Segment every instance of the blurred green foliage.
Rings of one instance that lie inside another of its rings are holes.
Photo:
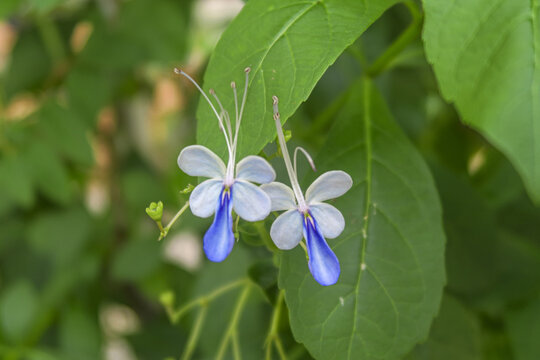
[[[283,260],[267,236],[270,223],[239,223],[239,240],[231,257],[219,265],[204,260],[201,250],[201,237],[210,222],[185,213],[162,243],[157,241],[159,231],[144,210],[152,201],[164,202],[164,225],[190,196],[180,191],[195,181],[177,169],[176,157],[182,147],[195,142],[196,93],[171,71],[179,65],[200,79],[217,36],[231,19],[224,8],[211,8],[205,1],[149,0],[1,0],[0,5],[0,357],[4,359],[176,359],[188,349],[193,359],[212,359],[222,350],[225,359],[233,358],[237,348],[244,359],[267,358],[278,359],[282,347],[290,359],[310,359],[312,355],[294,338],[288,310],[278,286],[278,268]],[[455,109],[441,98],[436,78],[426,59],[419,32],[373,81],[393,118],[430,167],[441,202],[446,239],[445,262],[447,281],[440,309],[427,340],[413,349],[405,359],[537,359],[539,355],[540,233],[540,210],[532,204],[513,165],[480,135],[461,123]],[[387,11],[326,70],[323,75],[309,95],[288,121],[292,143],[319,154],[344,105],[354,96],[355,83],[411,23],[410,8],[398,4]],[[272,143],[263,149],[280,175],[286,173]],[[175,295],[168,303],[159,300],[164,291]],[[306,164],[299,163],[300,178],[310,170]],[[297,271],[308,271],[304,261],[297,263]],[[187,306],[188,310],[176,319],[173,314]],[[225,88],[229,82],[208,85]],[[214,292],[234,284],[214,297]],[[236,63],[229,70],[246,67]]]

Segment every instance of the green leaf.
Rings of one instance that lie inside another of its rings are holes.
[[[69,181],[68,173],[61,160],[52,148],[48,144],[41,140],[36,140],[29,145],[24,157],[33,179],[39,189],[48,197],[52,200],[64,205],[69,202],[71,195],[71,185]]]
[[[171,62],[178,61],[184,57],[186,42],[186,32],[187,24],[186,17],[191,1],[183,1],[165,0],[157,2],[148,0],[136,0],[123,3],[117,19],[112,23],[102,18],[96,18],[94,26],[94,31],[82,53],[79,60],[81,64],[109,73],[104,75],[118,77],[117,71],[129,71],[147,61]]]
[[[59,354],[49,349],[37,349],[35,348],[25,352],[25,358],[28,360],[67,360]]]
[[[26,208],[30,207],[34,201],[34,194],[32,180],[30,173],[24,163],[24,159],[21,156],[8,154],[0,160],[0,174],[5,174],[8,176],[0,176],[0,191],[2,192],[2,196],[9,198],[19,205]]]
[[[445,280],[444,263],[444,236],[441,220],[441,210],[434,184],[426,164],[393,120],[383,100],[369,80],[364,80],[353,88],[348,101],[328,137],[327,143],[316,162],[320,174],[328,170],[340,168],[352,175],[354,185],[350,191],[335,202],[336,207],[342,211],[347,223],[345,231],[338,239],[329,242],[340,261],[342,273],[336,286],[323,287],[314,281],[308,269],[304,252],[298,248],[282,254],[278,286],[285,289],[292,329],[296,339],[304,344],[316,359],[395,359],[406,354],[418,342],[426,338],[433,318],[437,313]]]
[[[499,235],[498,244],[494,244],[498,249],[497,267],[499,271],[499,277],[496,289],[492,292],[508,302],[518,302],[535,297],[540,289],[540,272],[537,271],[540,267],[540,244],[538,244],[538,239],[529,239],[514,233],[507,233],[503,231],[499,231]]]
[[[60,324],[60,344],[66,359],[73,358],[84,360],[98,359],[101,355],[101,336],[99,326],[97,322],[97,317],[93,317],[83,309],[71,308],[63,312]]]
[[[36,30],[29,30],[20,34],[11,54],[9,66],[6,73],[4,87],[4,93],[3,95],[5,99],[10,99],[19,92],[33,90],[39,86],[47,77],[52,67],[52,62]]]
[[[431,166],[440,193],[445,219],[445,231],[447,236],[446,257],[446,266],[448,282],[447,289],[453,294],[468,302],[473,301],[475,306],[488,305],[492,310],[497,306],[502,310],[507,302],[523,301],[536,293],[540,285],[540,275],[537,270],[540,266],[540,244],[533,242],[534,236],[523,236],[511,229],[503,229],[502,225],[516,216],[520,219],[519,228],[527,227],[527,222],[534,223],[533,216],[529,220],[525,216],[525,207],[521,205],[521,213],[516,209],[506,209],[500,212],[504,219],[497,219],[495,212],[472,186],[467,178],[458,176],[440,166]]]
[[[86,124],[94,124],[97,120],[99,111],[111,101],[115,86],[115,77],[100,73],[97,71],[80,66],[71,71],[66,81],[66,87],[70,106],[76,114],[82,118]]]
[[[63,0],[28,0],[29,5],[35,10],[39,13],[46,13],[50,11],[61,3],[65,1]]]
[[[21,0],[3,0],[0,4],[0,19],[2,19],[11,15],[19,6],[21,2]]]
[[[324,72],[353,41],[390,6],[397,0],[376,0],[364,1],[352,0],[300,1],[278,0],[253,0],[248,2],[223,34],[213,53],[204,77],[204,89],[214,88],[234,120],[234,105],[230,81],[235,80],[241,97],[243,89],[244,68],[251,66],[250,83],[245,111],[238,141],[238,154],[240,159],[247,154],[259,152],[275,135],[271,107],[271,95],[279,96],[282,122],[291,116],[301,103],[305,101]],[[225,142],[219,131],[217,120],[205,100],[201,99],[197,112],[198,124],[197,135],[198,143],[207,146],[221,154],[225,153]]]
[[[76,258],[81,252],[85,244],[89,240],[90,226],[90,219],[86,212],[76,207],[56,212],[43,213],[29,224],[28,235],[29,243],[36,252],[45,255],[58,265],[68,263]]]
[[[269,318],[268,306],[261,291],[256,289],[256,285],[252,284],[248,299],[240,315],[238,326],[238,341],[242,358],[249,359],[263,359],[263,347],[266,333],[270,319]],[[198,358],[216,358],[217,353],[224,335],[231,321],[236,304],[243,289],[239,287],[224,294],[217,298],[209,304],[206,319],[201,331],[202,336],[199,340],[199,350],[201,354]],[[212,263],[207,261],[197,280],[193,294],[197,296],[208,294],[224,285],[246,277],[250,266],[256,259],[241,246],[237,243],[229,257],[222,263]],[[232,346],[230,343],[225,354],[225,359],[232,359]]]
[[[93,156],[87,135],[87,129],[85,125],[79,117],[71,111],[55,102],[51,101],[44,104],[37,116],[39,120],[38,124],[40,132],[44,137],[52,148],[54,148],[61,154],[67,158],[79,164],[87,166],[93,164]]]
[[[468,299],[484,296],[492,291],[496,285],[499,272],[497,264],[498,237],[494,214],[466,179],[460,177],[440,166],[433,166],[432,171],[441,195],[445,220],[445,232],[447,236],[446,257],[446,266],[448,282],[448,288],[452,293]]]
[[[449,296],[444,296],[441,305],[441,309],[439,314],[433,323],[428,340],[424,343],[417,346],[404,360],[430,360],[434,359],[441,360],[479,360],[482,358],[481,353],[481,346],[480,325],[478,319],[458,301]]]
[[[513,350],[514,360],[535,360],[540,358],[540,343],[538,340],[540,337],[540,299],[536,299],[522,308],[512,311],[508,314],[506,319],[509,335]]]
[[[504,153],[512,162],[521,175],[532,198],[540,202],[540,2],[536,0],[465,0],[457,1],[435,0],[424,0],[425,14],[425,25],[423,35],[428,60],[432,63],[444,97],[456,105],[464,122],[476,128]]]
[[[29,328],[35,315],[38,305],[38,295],[30,282],[23,280],[15,283],[6,288],[0,298],[0,322],[4,334],[13,341],[20,340]]]

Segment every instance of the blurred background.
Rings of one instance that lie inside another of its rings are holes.
[[[239,326],[246,339],[242,347],[257,354],[262,348],[272,309],[270,302],[276,295],[276,270],[272,265],[272,254],[247,227],[233,259],[216,268],[203,258],[200,238],[210,222],[185,214],[163,242],[157,242],[159,231],[143,210],[152,200],[165,202],[165,220],[170,219],[188,198],[179,192],[197,179],[187,177],[177,168],[176,157],[184,146],[195,143],[195,111],[199,96],[192,85],[172,73],[176,65],[201,82],[205,66],[221,33],[243,6],[242,0],[0,0],[0,356],[5,359],[105,359],[124,360],[177,358],[188,338],[194,317],[172,326],[159,300],[161,293],[172,290],[179,305],[239,274],[248,273],[265,291],[251,300],[249,313]],[[396,59],[391,69],[376,80],[398,122],[430,164],[442,199],[448,240],[447,255],[448,295],[457,301],[479,334],[478,349],[489,359],[512,359],[512,334],[509,330],[522,307],[537,296],[540,286],[540,212],[530,203],[520,180],[508,161],[473,131],[460,124],[456,111],[442,100],[419,38]],[[346,90],[361,74],[365,64],[373,61],[411,21],[406,9],[397,5],[380,18],[326,73],[310,97],[287,124],[294,141],[316,155],[335,116],[346,98]],[[229,320],[233,298],[227,298],[208,318],[197,359],[216,352],[220,334]],[[280,331],[293,359],[310,359],[305,349],[292,338],[284,313]],[[307,165],[302,163],[300,173],[307,171]],[[265,152],[275,151],[271,144]]]
[[[192,274],[201,267],[201,224],[195,218],[174,229],[165,243],[157,243],[158,229],[143,211],[150,201],[163,200],[166,205],[166,220],[187,200],[178,193],[193,179],[184,178],[176,165],[176,158],[181,148],[194,142],[196,94],[192,86],[184,86],[173,73],[173,66],[180,66],[197,79],[201,76],[208,57],[224,28],[244,4],[239,0],[207,0],[203,1],[149,0],[118,1],[110,0],[1,0],[0,8],[0,357],[15,359],[160,359],[179,353],[187,335],[171,325],[158,301],[159,293],[169,289],[176,289],[179,303],[189,294]]]

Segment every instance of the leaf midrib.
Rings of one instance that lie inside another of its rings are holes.
[[[366,176],[365,180],[366,186],[366,193],[365,197],[366,201],[364,213],[364,225],[362,229],[362,241],[361,260],[359,265],[358,278],[355,288],[354,293],[358,294],[362,276],[365,269],[361,268],[365,265],[365,259],[367,239],[367,233],[370,218],[369,213],[371,202],[371,190],[372,182],[371,165],[372,154],[371,131],[370,102],[370,80],[367,78],[363,78],[363,87],[364,133],[366,152]],[[360,297],[356,295],[355,299],[353,323],[353,328],[350,337],[348,349],[348,354],[347,358],[351,360],[351,353],[352,345],[356,332],[358,313],[358,302]],[[369,355],[366,348],[366,354]]]
[[[274,47],[278,40],[282,38],[291,27],[303,16],[319,3],[319,1],[314,1],[307,6],[298,11],[294,16],[290,18],[288,22],[284,24],[280,30],[276,35],[262,56],[256,67],[253,71],[253,75],[250,79],[249,84],[251,85],[259,71],[261,70],[262,65],[271,49]],[[299,5],[303,3],[298,3]]]

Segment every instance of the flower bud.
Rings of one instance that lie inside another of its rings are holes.
[[[192,192],[195,187],[191,184],[188,184],[184,189],[179,192],[182,194],[188,194]]]
[[[163,292],[160,296],[160,300],[161,304],[167,308],[171,308],[174,306],[175,296],[173,292],[171,291],[165,291],[167,292]]]
[[[285,130],[284,133],[285,141],[288,142],[292,137],[292,131],[290,130]]]
[[[147,214],[155,221],[157,222],[161,221],[163,213],[163,204],[160,200],[158,203],[153,202],[145,209]]]

